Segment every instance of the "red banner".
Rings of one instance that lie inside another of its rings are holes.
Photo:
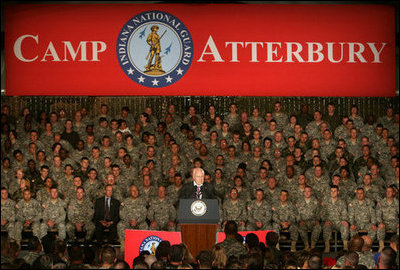
[[[394,96],[396,72],[395,37],[395,7],[385,5],[363,5],[237,4],[31,4],[5,6],[5,37],[6,95],[210,95],[233,96],[237,95],[256,96]]]
[[[264,242],[262,243],[266,244],[266,238],[265,238],[268,232],[272,231],[274,230],[268,230],[264,231],[239,231],[238,233],[243,236],[244,240],[242,241],[244,241],[247,234],[252,233],[256,234],[258,237],[260,242]],[[224,241],[226,237],[225,233],[221,232],[219,232],[217,236],[217,243],[223,242]]]
[[[179,232],[155,231],[141,230],[125,230],[125,260],[132,268],[132,263],[134,258],[138,256],[140,252],[144,250],[148,250],[151,254],[155,255],[155,250],[161,241],[168,241],[172,244],[170,245],[179,244],[182,242],[181,237],[181,233]]]

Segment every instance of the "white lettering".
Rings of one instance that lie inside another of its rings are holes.
[[[324,60],[324,56],[321,52],[323,48],[322,44],[321,43],[311,42],[307,42],[308,46],[308,62],[313,63],[320,62]],[[317,54],[317,58],[318,59],[314,60],[314,55]],[[316,50],[314,50],[314,45],[318,46]]]
[[[245,45],[246,48],[250,43],[251,47],[251,57],[252,57],[250,61],[251,62],[259,62],[257,58],[257,45],[261,45],[261,48],[263,48],[263,43],[261,42],[246,42]]]
[[[46,62],[46,57],[49,56],[53,57],[53,59],[52,61],[56,62],[61,61],[56,51],[52,42],[50,41],[47,48],[45,53],[41,61]]]
[[[277,47],[281,48],[281,43],[279,42],[266,42],[267,46],[267,58],[266,62],[282,62],[282,55],[279,59],[275,60],[273,59],[275,55],[276,57],[277,55]],[[274,49],[273,50],[273,45],[279,45]]]
[[[240,45],[241,45],[242,48],[243,46],[243,42],[226,42],[225,45],[225,47],[228,47],[228,45],[232,45],[232,58],[230,62],[241,62],[238,60],[237,53],[237,46]]]
[[[285,42],[287,45],[287,60],[284,62],[293,62],[292,56],[295,56],[299,63],[300,62],[304,62],[304,61],[300,55],[299,53],[302,51],[302,46],[300,43],[296,42]],[[297,50],[295,51],[294,52],[292,46],[295,45],[297,46]]]
[[[349,45],[349,60],[346,62],[351,63],[355,63],[354,56],[358,56],[357,57],[360,61],[361,62],[366,63],[366,61],[362,55],[362,52],[365,50],[365,46],[361,43],[348,43]],[[355,46],[356,44],[359,48],[356,52],[355,50]]]
[[[93,56],[92,61],[99,61],[98,57],[98,53],[103,52],[106,50],[107,46],[105,42],[101,41],[91,41],[92,45]],[[98,43],[100,46],[100,48],[97,47]]]
[[[342,42],[338,44],[340,44],[341,51],[340,55],[340,59],[339,60],[335,60],[333,56],[333,45],[336,43],[332,42],[327,42],[328,50],[328,60],[333,63],[338,63],[342,61],[343,57],[343,45],[346,43]]]
[[[220,55],[213,39],[211,35],[210,36],[207,42],[201,55],[201,56],[197,62],[205,62],[205,60],[203,60],[203,56],[206,55],[212,55],[214,58],[215,59],[211,62],[224,62]],[[206,52],[209,47],[210,51],[211,52]]]
[[[382,46],[380,50],[378,51],[375,46],[375,43],[367,43],[371,50],[374,55],[374,61],[371,63],[383,63],[380,60],[380,55],[383,49],[387,43],[381,42]]]
[[[70,41],[63,41],[64,45],[64,60],[62,61],[69,61],[67,57],[67,50],[71,56],[73,62],[75,59],[80,49],[81,51],[81,59],[78,61],[88,61],[87,58],[86,47],[87,41],[81,41],[76,51],[74,51],[73,47]]]
[[[14,44],[14,53],[16,57],[20,60],[24,62],[30,62],[35,61],[38,57],[39,56],[33,57],[35,58],[29,59],[25,58],[22,54],[21,46],[24,39],[28,37],[33,38],[36,42],[38,45],[38,35],[35,36],[31,35],[23,35],[18,38]]]

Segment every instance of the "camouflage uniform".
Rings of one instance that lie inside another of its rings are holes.
[[[357,226],[357,230],[367,230],[370,237],[374,241],[376,234],[376,232],[371,229],[371,225],[376,223],[376,215],[374,207],[373,202],[368,199],[364,199],[361,203],[356,198],[350,202],[348,207],[349,217],[349,222],[351,226],[353,224]],[[352,238],[356,233],[357,235],[357,231],[353,231],[349,230]]]
[[[298,217],[297,209],[296,208],[292,203],[288,201],[284,206],[281,202],[275,204],[275,205],[272,210],[273,210],[273,228],[280,236],[280,230],[282,229],[281,224],[281,222],[290,222],[291,224],[288,229],[288,230],[290,234],[291,241],[297,241],[298,239],[298,229],[296,221],[296,217]]]
[[[175,185],[171,185],[166,188],[166,193],[168,194],[167,198],[172,205],[177,205],[179,201],[179,197],[182,186],[178,189],[176,189]]]
[[[49,199],[50,199],[50,193],[51,192],[47,191],[46,187],[45,187],[41,189],[37,192],[36,196],[36,200],[40,202],[41,204],[43,203]]]
[[[383,198],[377,205],[376,213],[376,217],[378,224],[382,222],[385,224],[385,229],[378,229],[377,237],[379,241],[384,241],[385,237],[386,231],[390,230],[399,233],[399,226],[398,228],[399,220],[399,202],[395,197],[391,203],[388,202],[386,198]]]
[[[46,201],[42,206],[43,208],[42,218],[43,220],[40,226],[40,231],[41,235],[40,239],[46,235],[49,228],[47,222],[48,220],[52,220],[55,223],[54,228],[58,228],[58,234],[60,239],[63,240],[66,238],[66,231],[65,220],[66,218],[65,203],[62,199],[58,198],[56,202],[52,202],[51,200]]]
[[[1,231],[6,230],[10,239],[15,239],[15,211],[16,213],[15,205],[16,205],[15,201],[14,201],[9,198],[4,202],[1,202],[1,220],[7,220],[7,223],[3,226],[1,226]]]
[[[268,204],[273,206],[279,202],[279,195],[281,191],[281,189],[277,187],[272,191],[269,187],[267,190],[264,191],[265,200],[269,203]]]
[[[258,230],[268,230],[272,229],[272,213],[270,205],[264,200],[259,204],[256,200],[252,200],[252,201],[248,203],[247,210],[248,215],[247,230],[251,231]],[[254,224],[258,221],[259,221],[263,224],[261,228],[257,228],[256,224]]]
[[[131,196],[122,201],[120,209],[120,213],[121,221],[117,225],[117,229],[119,238],[123,241],[125,238],[125,230],[130,229],[147,230],[148,226],[145,219],[147,214],[146,203],[143,198],[138,198],[134,200]],[[137,225],[133,228],[129,223],[130,220],[137,220]]]
[[[31,226],[34,236],[40,237],[40,220],[42,216],[42,208],[39,202],[32,198],[27,204],[24,200],[20,200],[16,205],[17,210],[16,212],[15,235],[15,240],[20,241],[21,239],[21,233],[24,226],[25,220],[32,220]]]
[[[311,197],[308,203],[305,198],[301,199],[296,206],[297,206],[298,213],[298,230],[301,237],[305,243],[309,243],[308,236],[308,230],[312,230],[311,239],[312,242],[317,242],[321,231],[321,224],[315,224],[316,221],[320,222],[320,214],[321,208],[319,202],[315,198]],[[306,224],[304,225],[299,224],[300,221],[302,221]]]
[[[223,214],[222,212],[223,217],[222,218],[223,222],[230,220],[231,220],[235,221],[238,225],[238,231],[242,231],[246,230],[244,225],[239,225],[239,222],[246,222],[247,218],[247,213],[246,208],[245,201],[238,199],[238,200],[234,202],[230,199],[226,199],[228,200],[225,200],[222,206]]]
[[[69,221],[66,226],[66,230],[70,239],[75,239],[75,223],[81,222],[84,224],[86,231],[86,240],[90,240],[92,237],[95,230],[95,226],[92,221],[94,213],[94,207],[92,202],[89,198],[85,196],[83,200],[78,202],[77,197],[70,201],[67,211],[68,215],[68,219]]]
[[[257,189],[261,189],[265,192],[264,193],[268,190],[268,179],[265,179],[265,180],[263,183],[262,180],[259,178],[252,183],[251,193],[251,197],[254,198],[254,195]]]
[[[334,203],[330,197],[323,202],[322,207],[322,211],[321,216],[323,224],[323,237],[325,241],[331,240],[332,230],[340,231],[342,240],[348,240],[349,236],[349,227],[342,224],[342,221],[348,221],[348,215],[346,203],[343,200],[339,199]],[[329,221],[332,223],[330,226],[326,226],[324,222]]]
[[[169,221],[175,221],[175,220],[177,216],[176,210],[173,205],[169,202],[168,202],[166,198],[164,200],[160,200],[158,197],[151,202],[151,205],[148,210],[147,217],[150,221],[156,221],[157,223],[157,228],[154,230],[164,230],[173,231],[175,230],[175,226],[173,227],[169,227],[168,224]]]
[[[225,251],[227,258],[228,258],[233,255],[239,258],[239,256],[247,254],[246,247],[241,243],[235,239],[226,239],[222,242],[217,244],[219,246],[223,247]]]
[[[103,191],[104,189],[100,183],[99,180],[95,179],[97,180],[93,183],[89,183],[91,182],[89,180],[84,183],[83,185],[86,195],[90,200],[90,201],[94,202],[95,200],[103,195],[104,191]]]

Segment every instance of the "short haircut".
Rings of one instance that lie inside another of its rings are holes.
[[[309,269],[321,269],[322,267],[322,258],[320,256],[316,255],[311,255],[309,259],[308,258],[308,263]]]
[[[385,247],[382,251],[380,257],[380,265],[378,266],[382,266],[381,265],[386,268],[383,269],[395,269],[396,263],[396,252],[390,247]],[[382,269],[381,267],[380,269]]]
[[[196,257],[196,259],[202,267],[209,267],[211,270],[213,258],[212,257],[212,252],[209,250],[202,250]]]
[[[228,220],[226,224],[224,229],[224,233],[227,235],[235,235],[238,231],[238,227],[235,221],[231,220]]]
[[[253,247],[258,247],[259,245],[259,239],[257,235],[253,233],[250,233],[246,235],[245,239],[245,243],[248,245],[249,249]]]
[[[272,231],[271,231],[266,234],[266,243],[268,247],[275,247],[279,240],[279,236],[276,232]]]
[[[116,258],[116,253],[113,247],[107,246],[105,248],[104,246],[102,250],[101,251],[101,260],[103,263],[112,264],[113,264]]]
[[[181,262],[183,259],[184,254],[184,250],[182,245],[172,245],[169,249],[169,260],[172,262]]]

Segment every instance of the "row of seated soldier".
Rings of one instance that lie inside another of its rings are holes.
[[[23,232],[30,229],[35,237],[42,238],[51,231],[56,231],[60,239],[84,238],[101,244],[104,239],[117,240],[124,246],[124,233],[126,229],[179,230],[176,218],[180,191],[184,184],[193,181],[193,169],[202,168],[204,181],[212,184],[220,204],[220,231],[229,219],[237,222],[240,230],[275,230],[278,234],[284,231],[289,232],[291,251],[295,251],[299,234],[306,249],[314,248],[321,235],[328,253],[333,232],[340,233],[345,249],[351,236],[363,231],[379,243],[379,249],[383,250],[386,233],[399,234],[399,210],[398,199],[399,177],[399,113],[389,106],[384,116],[369,115],[365,120],[358,113],[358,107],[354,105],[349,112],[337,112],[335,104],[329,102],[326,112],[316,111],[309,115],[307,105],[302,106],[300,113],[287,115],[279,101],[274,104],[274,112],[266,112],[264,118],[257,107],[251,113],[239,112],[236,104],[231,104],[225,117],[218,113],[213,105],[205,112],[197,112],[195,106],[190,106],[187,114],[180,118],[173,105],[169,105],[165,116],[159,119],[153,115],[151,107],[147,107],[138,117],[133,116],[128,107],[122,107],[120,115],[110,116],[108,104],[102,104],[99,111],[90,116],[85,106],[75,112],[73,119],[67,118],[65,110],[41,113],[36,121],[28,108],[24,108],[21,117],[14,117],[8,104],[2,107],[1,159],[1,227],[13,241],[21,242],[25,236]]]

